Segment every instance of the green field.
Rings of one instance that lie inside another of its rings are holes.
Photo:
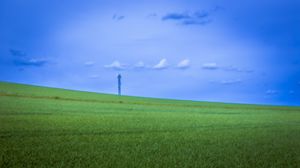
[[[172,100],[119,96],[41,87],[0,82],[0,167],[115,167],[139,168],[144,167],[226,167],[230,168],[237,167],[300,167],[300,107],[268,106],[230,104]]]

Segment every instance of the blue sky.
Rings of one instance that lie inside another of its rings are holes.
[[[218,0],[204,1],[188,0],[142,1],[133,0],[127,1],[75,0],[69,1],[51,0],[1,0],[0,5],[0,80],[14,82],[71,89],[91,91],[106,93],[117,93],[116,77],[118,73],[122,73],[123,91],[125,95],[206,101],[284,105],[300,105],[300,1],[295,0],[267,1],[263,0],[257,1]]]

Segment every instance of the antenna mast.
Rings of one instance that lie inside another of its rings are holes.
[[[117,79],[118,77],[118,94],[120,97],[121,93],[121,74],[118,74]]]

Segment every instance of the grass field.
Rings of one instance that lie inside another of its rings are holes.
[[[150,167],[226,167],[230,168],[237,167],[300,167],[300,107],[284,107],[214,103],[143,98],[111,95],[65,90],[0,82],[0,167],[123,167],[133,168]]]

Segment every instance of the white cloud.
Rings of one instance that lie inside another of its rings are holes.
[[[88,61],[83,64],[86,66],[92,66],[96,63],[92,61]]]
[[[226,85],[234,84],[239,83],[241,83],[243,81],[239,79],[234,79],[232,80],[223,80],[219,83]]]
[[[96,79],[94,78],[99,78],[101,76],[94,74],[92,75],[90,75],[89,78]]]
[[[271,95],[277,94],[278,92],[279,91],[275,90],[270,89],[266,91],[266,94]]]
[[[218,67],[216,63],[204,63],[202,66],[203,69],[207,69],[212,70],[218,69]]]
[[[177,68],[182,69],[186,69],[190,67],[190,60],[189,59],[185,59],[181,61],[177,64]]]
[[[108,65],[103,66],[106,68],[109,68],[117,70],[124,70],[125,69],[125,65],[120,63],[119,61],[114,61],[114,62]]]
[[[145,68],[145,63],[142,61],[139,62],[134,65],[135,68]]]
[[[153,66],[153,69],[155,69],[159,70],[167,68],[168,66],[167,60],[164,58],[165,59],[161,59],[159,63]]]
[[[223,70],[228,71],[239,72],[250,73],[254,71],[250,69],[244,69],[238,68],[234,66],[230,65],[232,66],[222,67]]]

